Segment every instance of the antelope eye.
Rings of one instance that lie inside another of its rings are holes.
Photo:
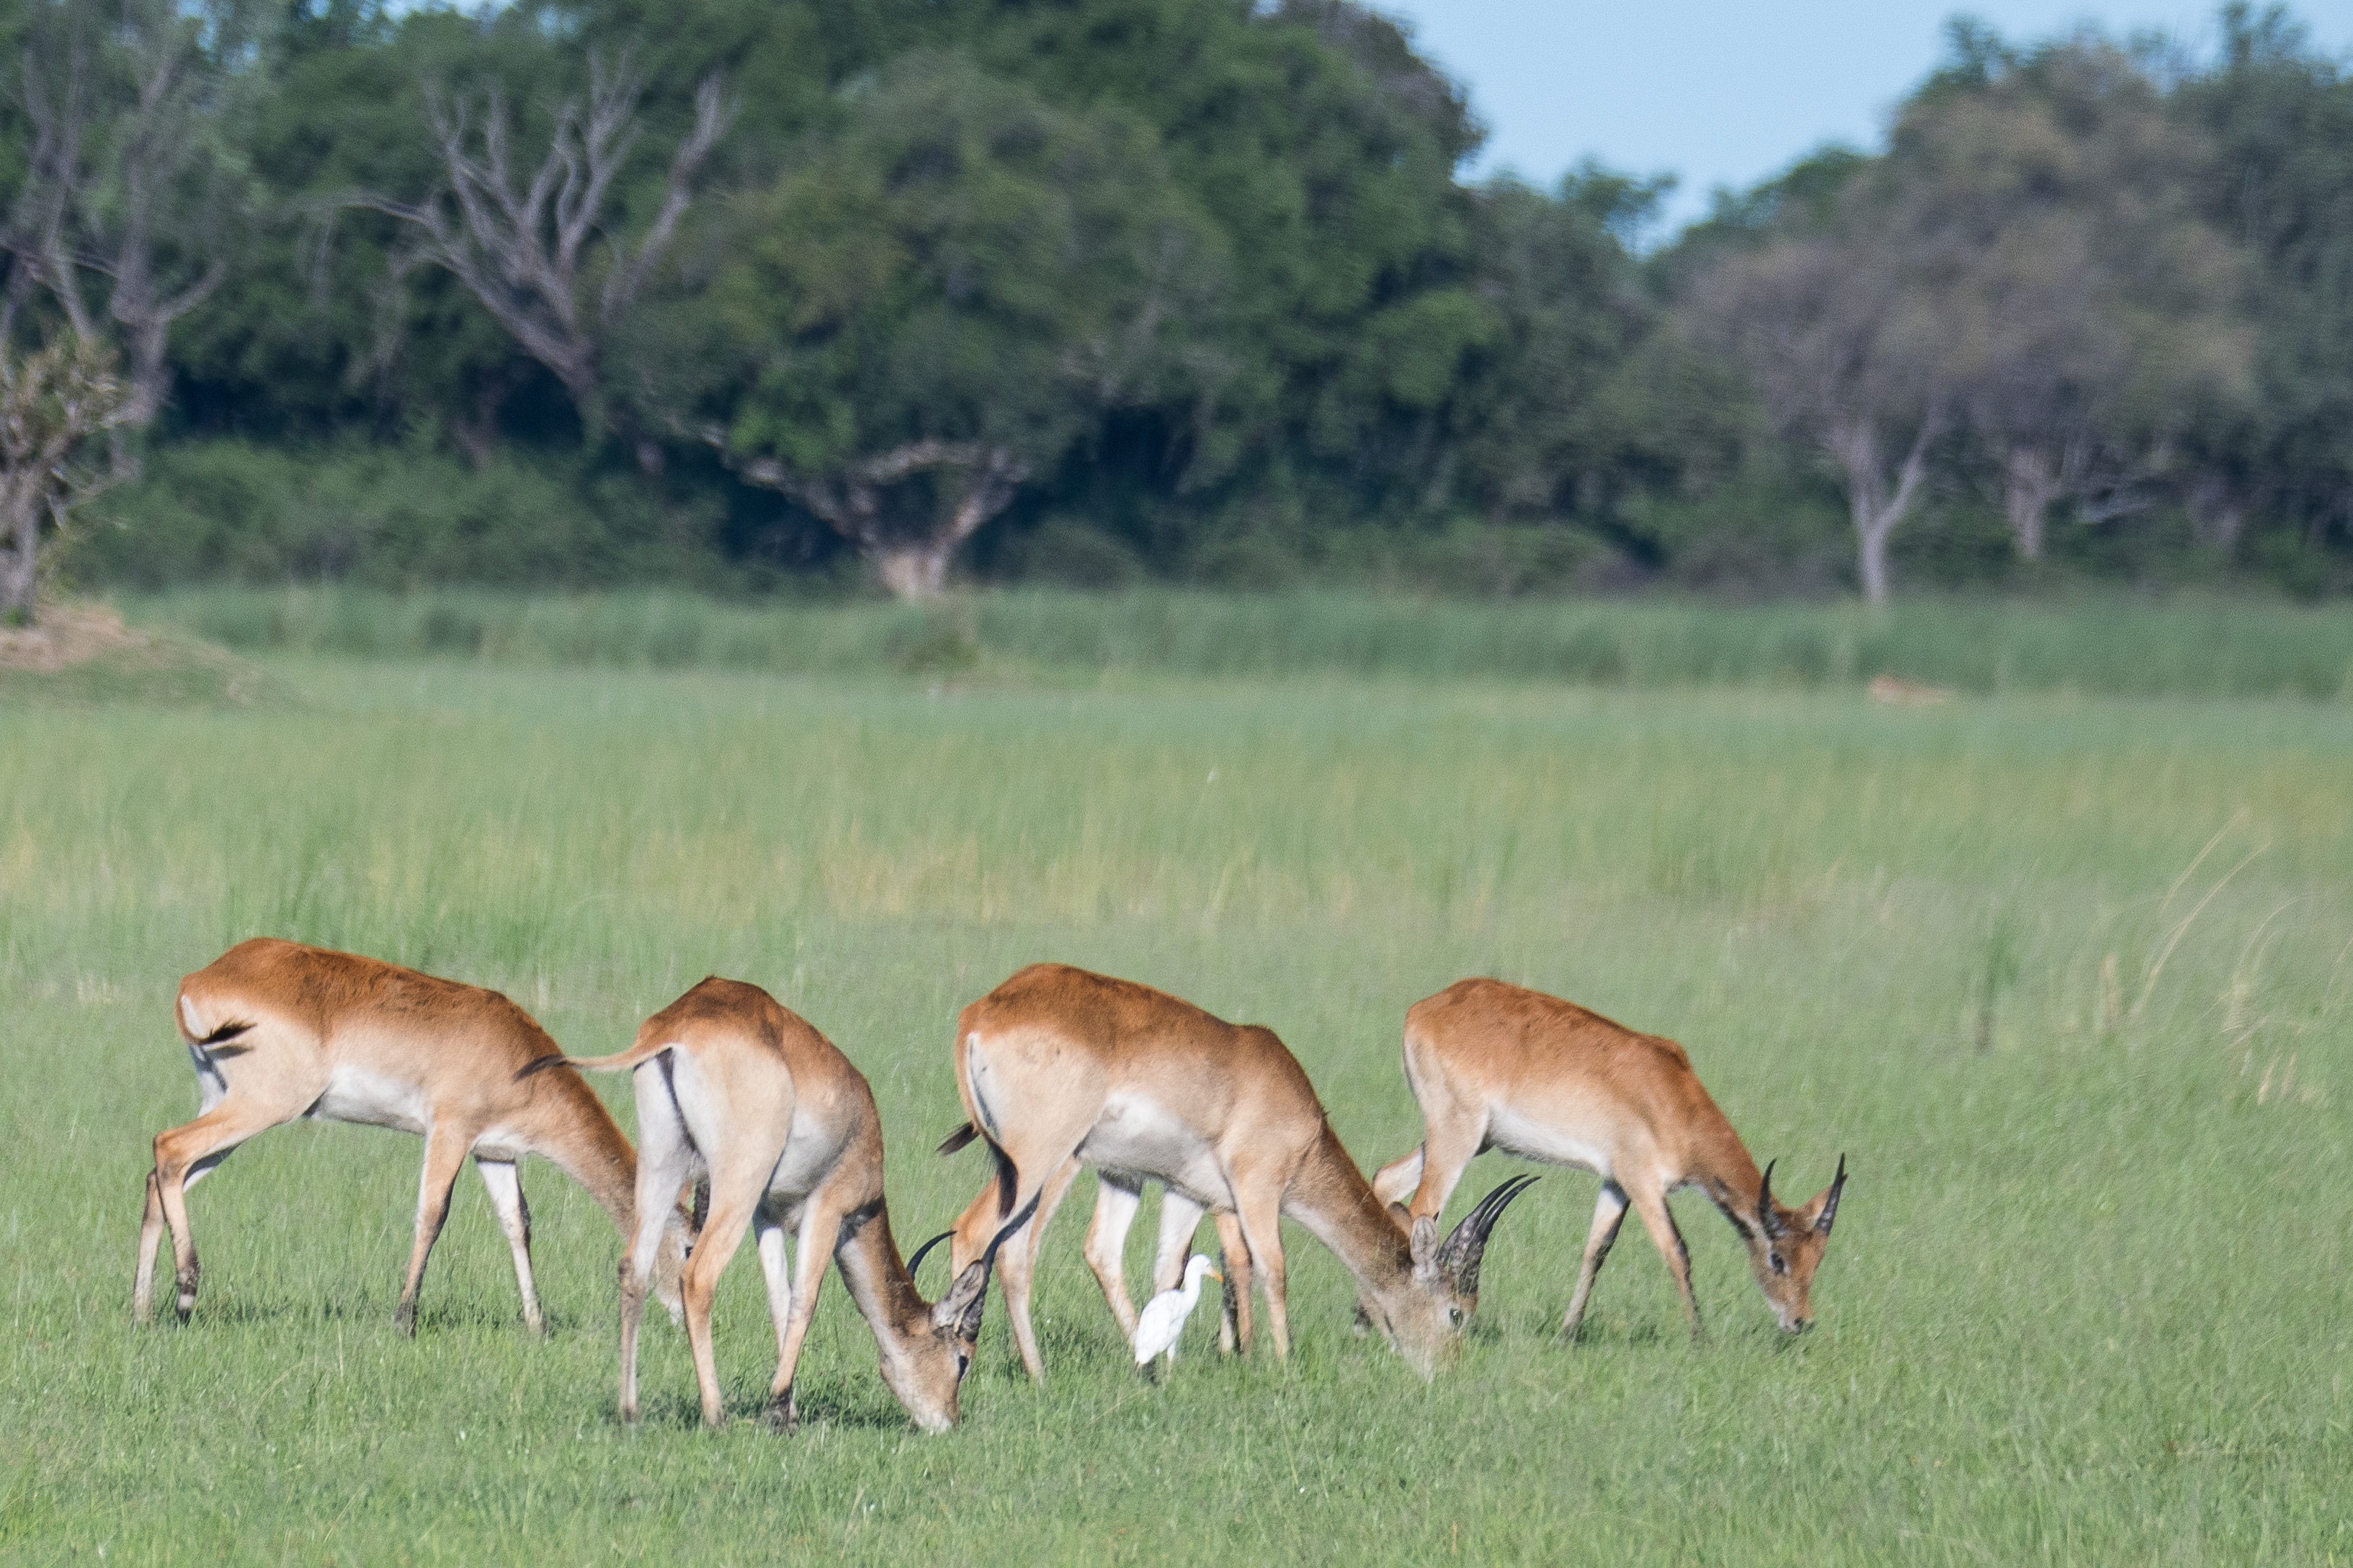
[[[1461,1308],[1450,1306],[1448,1310],[1448,1322],[1450,1327],[1459,1329],[1464,1321],[1464,1313]]]
[[[1788,1270],[1787,1263],[1781,1254],[1777,1250],[1768,1250],[1768,1265],[1776,1274],[1786,1274]]]
[[[970,1354],[960,1349],[956,1353],[957,1367],[956,1375],[959,1382],[965,1375],[971,1363]]]

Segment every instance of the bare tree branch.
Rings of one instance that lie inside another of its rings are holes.
[[[706,78],[697,90],[695,123],[672,155],[661,209],[634,246],[613,231],[612,189],[641,132],[638,113],[643,81],[626,57],[610,71],[593,58],[587,101],[558,105],[548,148],[526,184],[519,184],[512,157],[512,118],[503,93],[494,88],[485,100],[478,136],[466,101],[447,102],[438,90],[428,94],[428,122],[439,149],[443,177],[421,202],[406,203],[370,192],[344,198],[344,205],[381,212],[412,226],[418,237],[396,267],[425,262],[455,275],[530,356],[556,375],[591,430],[602,430],[608,421],[602,363],[605,345],[639,296],[691,203],[694,179],[733,118],[717,76]],[[602,287],[590,277],[601,250]]]

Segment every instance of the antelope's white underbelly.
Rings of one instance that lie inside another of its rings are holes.
[[[1577,1131],[1517,1116],[1506,1109],[1491,1113],[1487,1136],[1493,1146],[1521,1157],[1542,1162],[1580,1167],[1608,1179],[1614,1174],[1608,1151],[1599,1142],[1580,1136]]]
[[[1105,1169],[1155,1178],[1208,1207],[1229,1210],[1234,1205],[1230,1189],[1209,1142],[1187,1121],[1143,1094],[1113,1094],[1076,1152],[1082,1162]]]
[[[334,1070],[324,1091],[306,1114],[311,1117],[388,1128],[423,1135],[428,1129],[431,1107],[418,1085],[344,1066]]]
[[[797,1108],[785,1147],[768,1183],[769,1194],[797,1204],[817,1189],[835,1165],[839,1152],[838,1142],[825,1137],[825,1130],[818,1119],[806,1110]]]

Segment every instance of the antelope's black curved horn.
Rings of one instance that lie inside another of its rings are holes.
[[[1843,1184],[1846,1178],[1845,1156],[1841,1153],[1834,1178],[1821,1211],[1815,1223],[1816,1228],[1826,1235],[1831,1230],[1839,1204]]]
[[[993,1268],[993,1260],[1002,1244],[1027,1223],[1035,1213],[1042,1195],[1042,1188],[1018,1213],[1006,1223],[996,1234],[983,1255],[982,1261]]]
[[[948,1239],[954,1235],[954,1231],[945,1231],[930,1238],[921,1245],[907,1264],[908,1274],[911,1279],[914,1278],[927,1254],[941,1242]]]
[[[1778,1163],[1778,1159],[1768,1162],[1762,1175],[1757,1208],[1757,1217],[1764,1233],[1768,1238],[1778,1237],[1782,1232],[1776,1203],[1771,1193],[1770,1184],[1773,1172]]]
[[[1482,1237],[1489,1234],[1504,1211],[1514,1201],[1535,1184],[1539,1178],[1534,1175],[1522,1174],[1500,1185],[1490,1194],[1478,1211],[1482,1220],[1478,1234]]]
[[[1515,1175],[1489,1192],[1471,1214],[1459,1223],[1440,1249],[1437,1264],[1441,1272],[1451,1279],[1456,1291],[1475,1298],[1483,1252],[1493,1226],[1504,1207],[1536,1181],[1536,1176]]]

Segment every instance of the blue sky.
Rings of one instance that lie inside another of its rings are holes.
[[[1508,168],[1545,184],[1588,155],[1628,173],[1675,172],[1682,179],[1665,215],[1676,226],[1704,213],[1713,185],[1747,185],[1827,140],[1875,145],[1890,106],[1935,65],[1942,51],[1942,20],[1957,10],[1971,10],[2013,39],[2042,38],[2088,19],[2118,35],[2159,27],[2201,49],[2212,47],[2217,5],[2158,0],[2085,5],[2038,0],[1984,0],[1972,5],[1908,0],[1808,0],[1773,5],[1746,0],[1370,0],[1376,8],[1411,24],[1419,47],[1468,86],[1491,137],[1473,174]],[[2321,0],[2291,7],[2324,49],[2341,57],[2353,50],[2353,0]]]

